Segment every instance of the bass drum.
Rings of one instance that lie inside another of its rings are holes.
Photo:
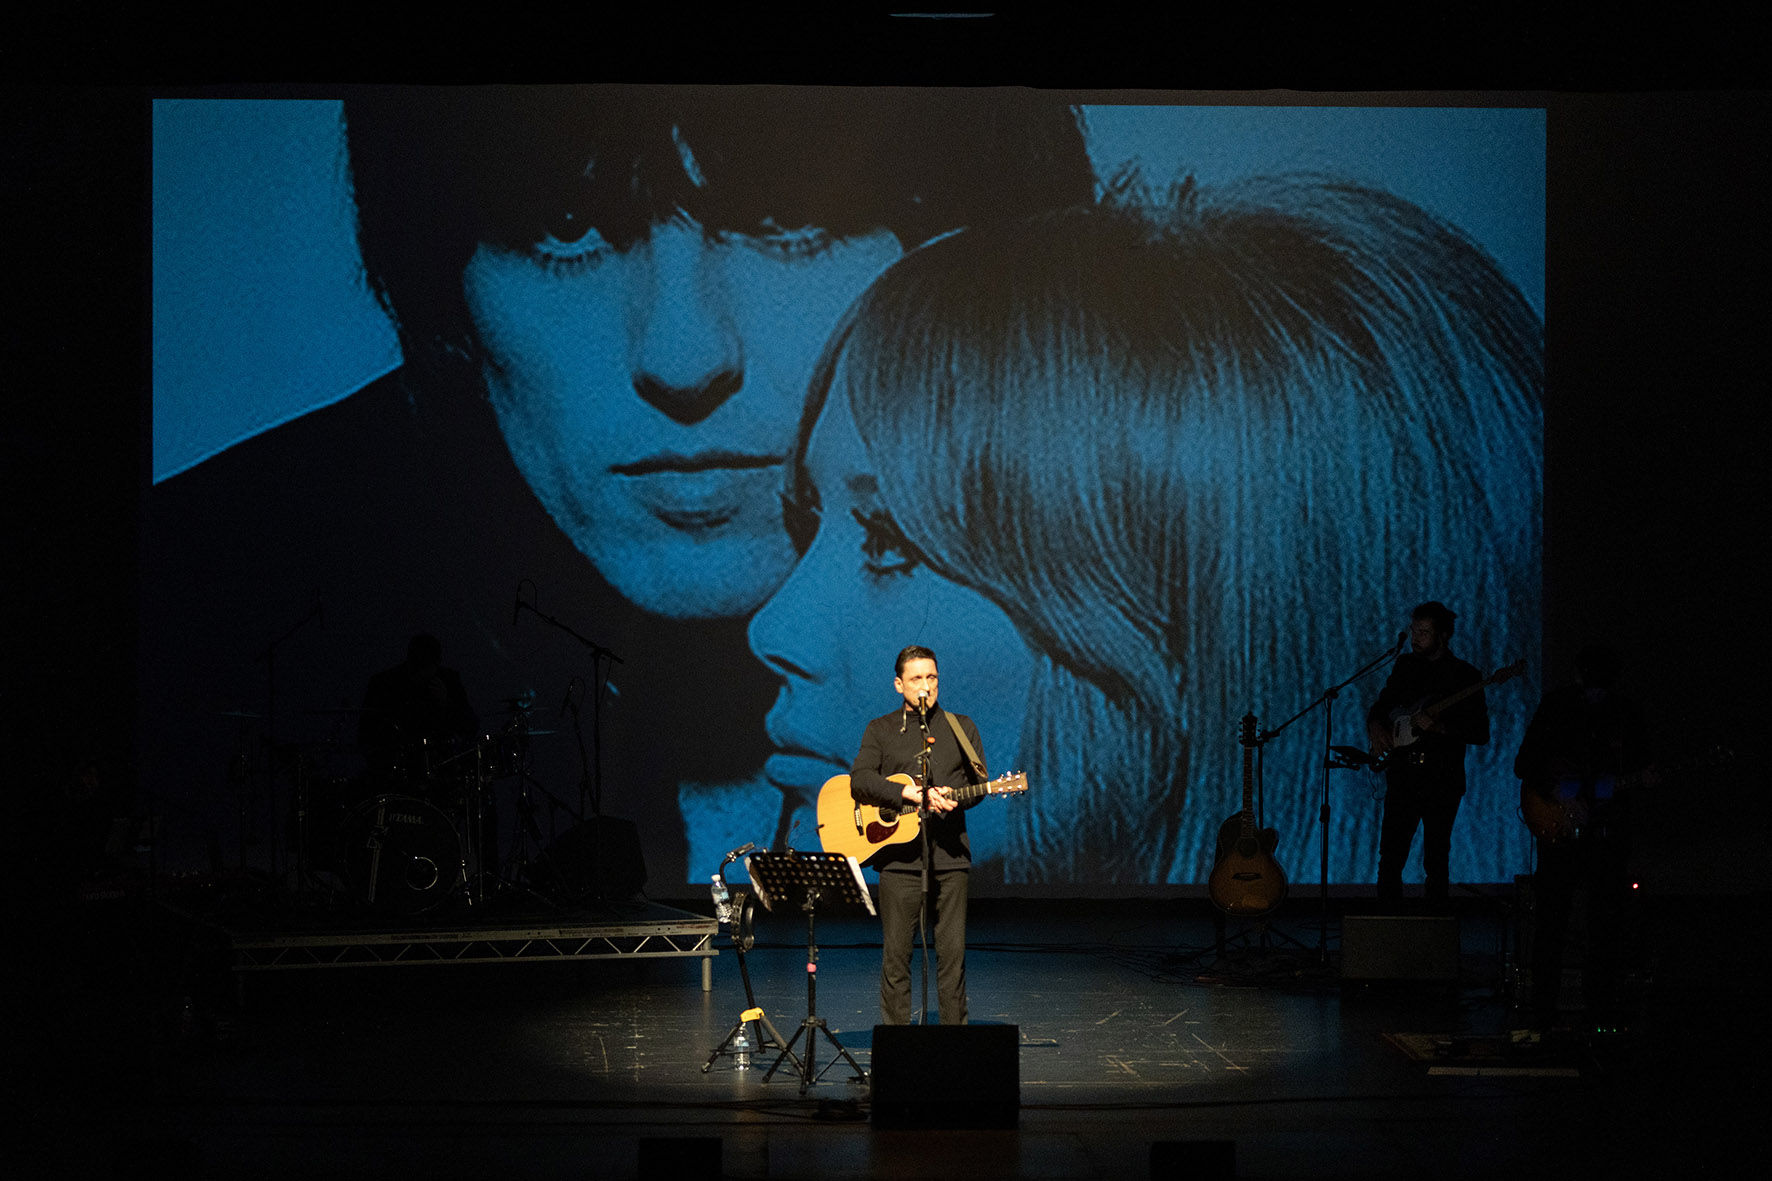
[[[456,893],[465,881],[465,851],[458,830],[449,816],[428,802],[411,796],[381,795],[364,801],[347,816],[340,832],[339,859],[354,899],[379,912],[411,915],[429,911]]]

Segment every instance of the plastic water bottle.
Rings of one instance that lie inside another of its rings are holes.
[[[742,1070],[750,1069],[751,1064],[751,1055],[753,1047],[748,1037],[748,1032],[741,1026],[731,1046],[735,1069]]]
[[[713,900],[717,922],[723,925],[731,922],[731,905],[729,892],[722,875],[716,874],[712,876],[711,895]]]

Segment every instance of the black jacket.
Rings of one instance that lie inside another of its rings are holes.
[[[1464,792],[1466,784],[1464,758],[1466,745],[1486,745],[1491,735],[1485,695],[1480,690],[1438,715],[1439,731],[1424,731],[1407,750],[1422,761],[1418,763],[1392,756],[1391,771],[1415,781]],[[1391,713],[1401,709],[1417,709],[1433,705],[1482,679],[1479,669],[1447,652],[1434,661],[1412,651],[1399,657],[1380,695],[1368,712],[1368,722],[1389,729]]]
[[[869,722],[851,770],[851,793],[858,801],[879,806],[914,807],[902,798],[902,785],[886,778],[893,774],[917,775],[917,756],[923,745],[923,732],[916,712],[902,707]],[[959,788],[975,782],[964,754],[939,704],[928,711],[927,734],[935,740],[931,750],[931,777],[935,786]],[[927,827],[935,869],[967,868],[970,864],[970,847],[963,813],[979,801],[976,797],[950,812],[929,818]],[[881,850],[870,864],[881,870],[920,870],[922,866],[922,836]],[[976,726],[968,716],[952,714],[982,759],[982,743]]]

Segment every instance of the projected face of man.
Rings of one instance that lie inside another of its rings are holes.
[[[481,243],[465,269],[465,299],[483,350],[486,387],[511,456],[555,521],[617,591],[644,610],[682,620],[746,615],[784,579],[797,556],[782,526],[778,495],[812,366],[840,315],[877,273],[902,253],[898,239],[885,229],[839,237],[818,226],[752,220],[743,227],[709,227],[680,211],[619,248],[584,217],[562,219],[527,250]],[[687,181],[715,204],[692,144],[674,136]]]
[[[825,779],[847,772],[867,721],[882,711],[882,670],[891,669],[906,640],[935,649],[942,664],[941,701],[972,717],[985,741],[985,758],[1006,761],[1018,750],[1033,667],[1033,654],[1010,618],[990,599],[931,570],[900,532],[879,492],[879,483],[845,399],[835,391],[810,435],[804,470],[815,502],[796,507],[807,512],[816,530],[800,564],[750,624],[751,648],[784,682],[765,724],[776,752],[765,762],[766,777],[793,797],[812,799]],[[1001,845],[1002,809],[977,809],[968,816],[975,856],[987,856]],[[894,687],[910,701],[919,687],[936,696],[934,682],[920,687],[901,677]]]

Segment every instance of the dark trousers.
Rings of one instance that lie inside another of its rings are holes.
[[[886,1025],[908,1025],[911,1014],[911,960],[922,897],[920,872],[889,870],[879,873],[879,906],[883,936],[881,991],[881,1020]],[[933,921],[939,1015],[942,1026],[967,1024],[967,1001],[965,972],[966,916],[969,886],[969,869],[936,870],[930,877],[929,911]]]
[[[1533,881],[1535,905],[1532,954],[1532,1002],[1535,1018],[1548,1024],[1556,1017],[1567,934],[1577,890],[1586,890],[1586,945],[1582,979],[1584,1005],[1590,1018],[1604,1022],[1615,1017],[1623,969],[1626,908],[1629,895],[1628,856],[1623,836],[1586,833],[1576,840],[1553,845],[1538,841],[1538,862]]]
[[[1446,903],[1449,893],[1451,836],[1462,793],[1457,785],[1416,772],[1414,768],[1400,767],[1388,772],[1381,827],[1377,892],[1381,901],[1396,901],[1402,898],[1402,874],[1418,827],[1424,833],[1422,854],[1426,899],[1433,904]]]

